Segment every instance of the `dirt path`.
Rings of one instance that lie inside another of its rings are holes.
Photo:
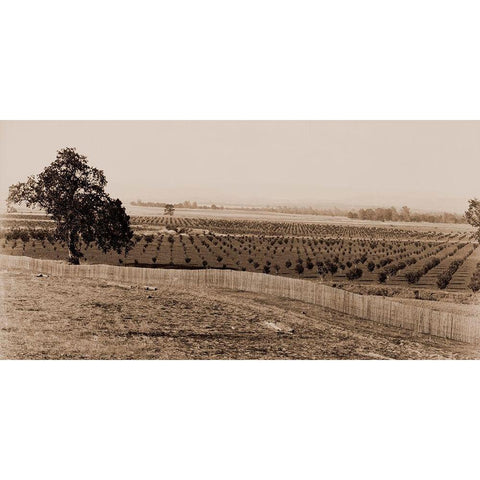
[[[216,289],[188,290],[160,289],[156,291],[146,291],[141,287],[84,279],[69,279],[57,277],[39,278],[24,272],[2,272],[0,276],[3,286],[3,310],[0,322],[0,358],[50,358],[143,359],[374,359],[385,358],[408,359],[480,358],[479,349],[473,346],[416,334],[405,330],[393,328],[354,318],[320,307],[291,300],[250,293]]]

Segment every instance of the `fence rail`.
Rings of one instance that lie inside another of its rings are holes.
[[[21,256],[0,255],[0,269],[24,269],[60,276],[90,278],[146,284],[177,285],[182,288],[212,286],[273,295],[302,301],[329,308],[333,310],[386,325],[404,328],[410,330],[467,343],[480,344],[480,310],[478,319],[451,312],[444,312],[401,303],[386,297],[361,295],[305,280],[282,277],[258,273],[227,270],[184,270],[143,268],[102,265],[85,265],[73,266],[58,261],[37,259]]]

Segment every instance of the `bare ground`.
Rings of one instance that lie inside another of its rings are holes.
[[[243,292],[208,288],[194,291],[167,288],[146,292],[143,287],[86,279],[68,279],[59,277],[37,278],[29,272],[1,272],[3,309],[0,321],[0,358],[17,359],[388,359],[467,359],[480,358],[479,347],[414,333],[403,329],[388,327],[352,317],[320,307],[292,300]]]

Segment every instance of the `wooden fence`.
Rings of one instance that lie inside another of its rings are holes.
[[[133,284],[178,286],[182,288],[211,286],[272,295],[293,299],[322,306],[340,312],[386,325],[399,327],[414,331],[468,343],[480,344],[480,310],[478,318],[470,317],[455,313],[438,311],[412,305],[407,305],[385,297],[356,294],[310,281],[276,276],[259,273],[225,270],[204,269],[200,270],[178,270],[172,269],[127,267],[103,265],[85,265],[73,266],[58,261],[37,259],[21,256],[0,255],[0,269],[25,269],[60,276],[88,278],[127,282]]]

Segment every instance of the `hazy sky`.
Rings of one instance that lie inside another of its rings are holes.
[[[0,129],[0,199],[6,198],[9,185],[40,171],[55,159],[56,150],[65,146],[75,146],[80,153],[87,155],[91,164],[106,171],[109,192],[125,201],[137,199],[163,201],[196,200],[200,202],[231,203],[320,205],[324,204],[398,206],[405,204],[415,208],[438,210],[463,211],[468,197],[480,196],[480,122],[467,122],[317,121],[180,121],[87,121],[31,121],[21,122],[1,121]]]

